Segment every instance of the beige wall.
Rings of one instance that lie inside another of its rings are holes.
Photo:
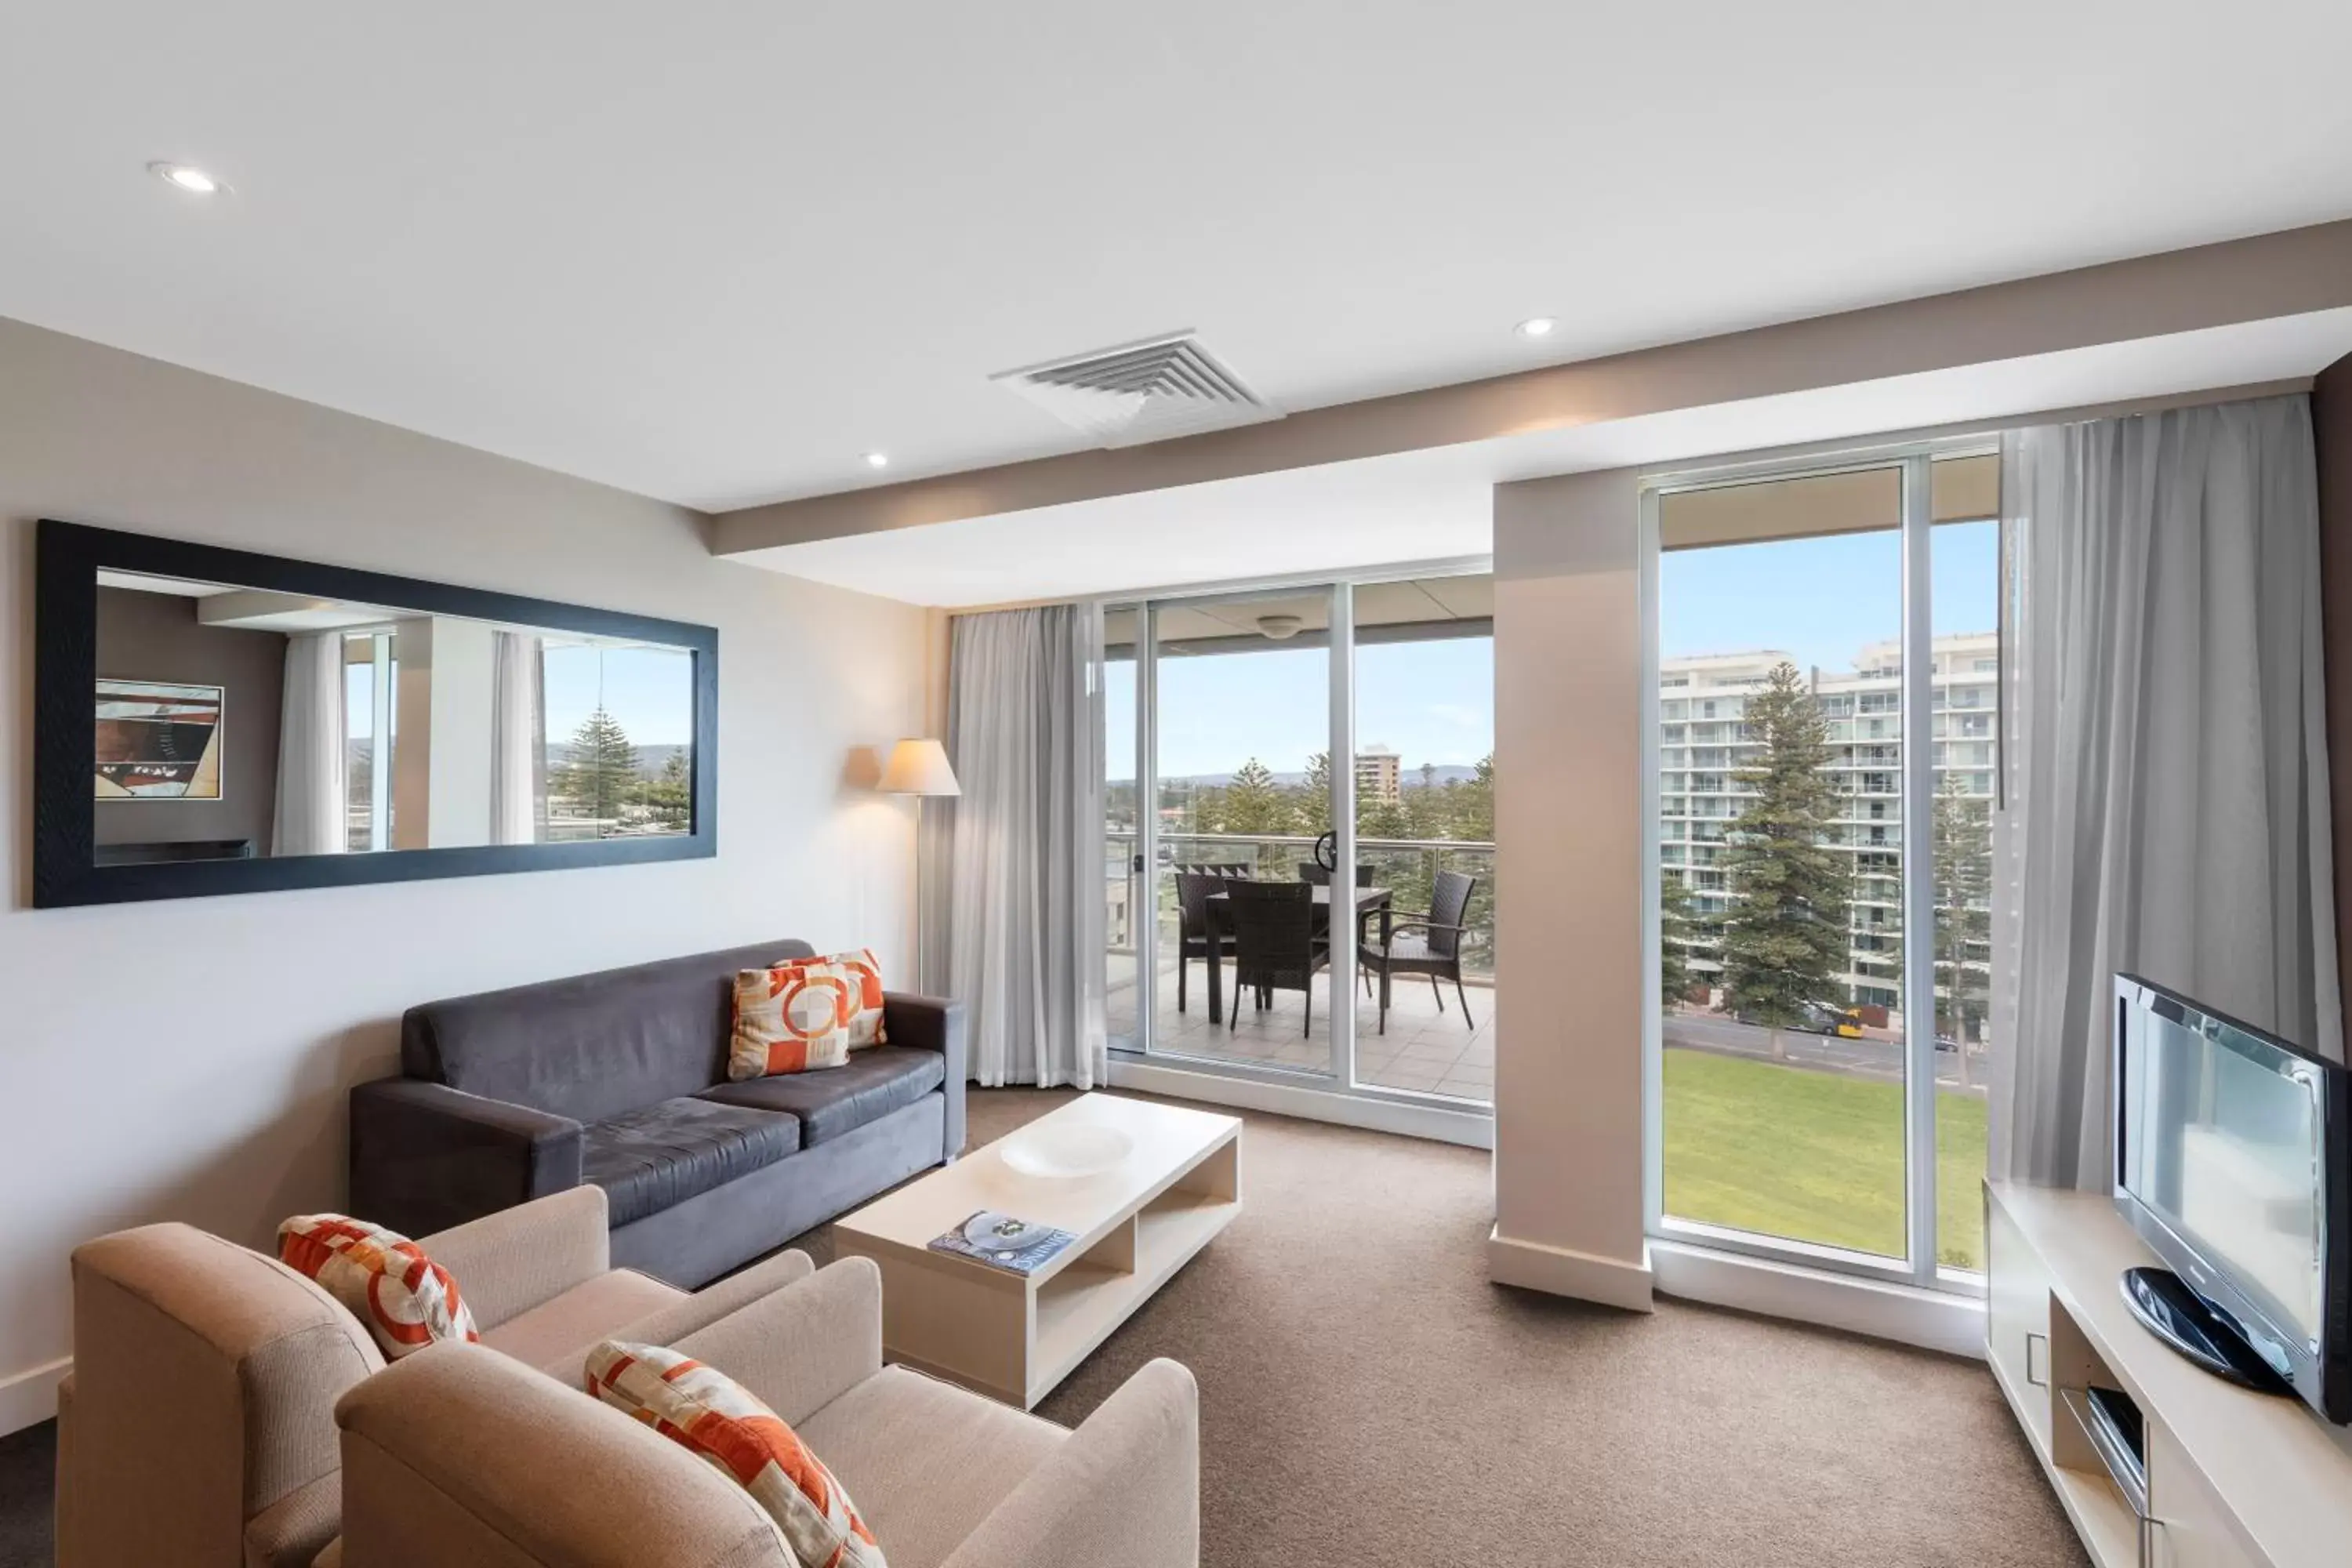
[[[1496,840],[1511,847],[1497,884],[1496,1231],[1488,1251],[1491,1275],[1504,1281],[1633,1308],[1649,1304],[1650,1279],[1643,1232],[1642,773],[1637,476],[1622,470],[1501,485],[1495,489]]]
[[[346,1089],[394,1068],[399,1013],[420,1000],[775,936],[875,946],[894,970],[911,942],[911,813],[850,784],[852,750],[923,730],[923,612],[711,558],[699,517],[666,505],[13,322],[0,321],[0,689],[11,704],[0,738],[0,874],[8,891],[0,932],[0,1431],[45,1415],[68,1339],[67,1252],[90,1235],[168,1215],[259,1243],[285,1214],[342,1203]],[[718,626],[721,638],[719,855],[711,860],[57,910],[28,908],[34,518],[53,516]]]

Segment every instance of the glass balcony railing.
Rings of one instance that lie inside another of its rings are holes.
[[[1160,866],[1151,873],[1157,897],[1145,891],[1144,874],[1134,869],[1139,835],[1133,830],[1111,829],[1105,835],[1108,947],[1111,953],[1131,957],[1137,953],[1140,913],[1149,900],[1155,908],[1163,951],[1172,951],[1177,929],[1172,867],[1208,864],[1245,866],[1253,878],[1294,880],[1300,866],[1312,862],[1316,838],[1301,836],[1163,834],[1159,838]],[[1357,862],[1371,868],[1374,886],[1391,890],[1397,911],[1427,912],[1435,875],[1442,870],[1459,871],[1476,879],[1465,922],[1464,973],[1471,984],[1494,984],[1495,846],[1492,842],[1358,838]]]

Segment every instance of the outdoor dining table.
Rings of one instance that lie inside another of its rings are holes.
[[[1222,891],[1210,895],[1205,901],[1208,924],[1208,981],[1209,1019],[1213,1025],[1223,1021],[1223,995],[1221,950],[1225,911],[1230,906],[1229,896]],[[1391,889],[1374,887],[1354,889],[1358,930],[1364,917],[1376,911],[1381,915],[1381,944],[1385,947],[1390,938],[1394,898]],[[1328,939],[1332,889],[1327,883],[1311,886],[1318,931]]]

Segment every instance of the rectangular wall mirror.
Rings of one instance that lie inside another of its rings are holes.
[[[712,628],[46,521],[40,525],[37,644],[35,904],[54,906],[688,858],[715,854],[717,636]]]

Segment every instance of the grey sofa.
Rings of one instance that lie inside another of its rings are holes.
[[[685,1289],[697,1288],[960,1151],[964,1139],[965,1047],[962,1008],[955,1003],[893,994],[886,996],[886,1045],[857,1051],[845,1067],[734,1083],[725,1078],[736,972],[813,953],[805,942],[780,941],[432,1003],[409,1009],[403,1021],[400,1077],[358,1085],[351,1097],[350,1203],[352,1213],[417,1237],[584,1183],[604,1188],[610,1210],[612,1265],[640,1269]]]

